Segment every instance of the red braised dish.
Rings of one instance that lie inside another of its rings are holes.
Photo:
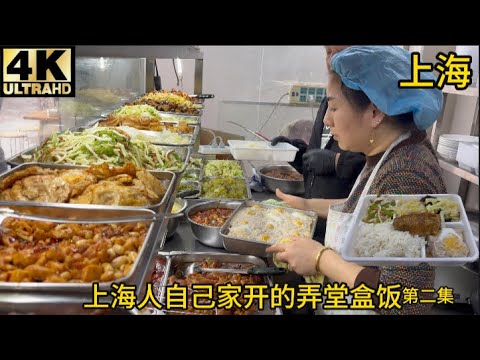
[[[209,209],[203,210],[197,212],[190,216],[191,220],[198,224],[203,225],[215,227],[221,227],[228,219],[232,214],[234,210],[233,209],[219,208],[213,208]]]

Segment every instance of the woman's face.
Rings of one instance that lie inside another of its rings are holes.
[[[345,151],[360,152],[366,153],[368,150],[369,142],[372,132],[372,118],[369,114],[371,113],[370,109],[373,109],[371,105],[364,111],[356,110],[343,94],[341,88],[341,81],[339,76],[335,74],[330,74],[327,85],[327,91],[328,109],[324,119],[324,124],[330,127],[330,131],[340,148]]]

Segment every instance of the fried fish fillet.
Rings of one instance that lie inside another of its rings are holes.
[[[415,213],[401,216],[394,219],[393,226],[395,230],[404,231],[408,231],[412,235],[426,236],[431,235],[437,236],[441,229],[441,219],[439,214],[433,214],[425,212],[423,213]]]

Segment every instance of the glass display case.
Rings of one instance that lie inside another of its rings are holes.
[[[196,46],[75,46],[76,59],[75,80],[76,98],[0,98],[0,145],[5,153],[5,158],[9,158],[30,147],[38,144],[53,132],[83,126],[146,92],[154,90],[154,80],[156,59],[189,59],[194,60],[194,94],[202,94],[203,58],[203,52]]]
[[[103,57],[98,58],[90,57],[76,57],[76,98],[60,98],[58,102],[58,112],[61,119],[62,127],[67,128],[83,126],[94,119],[99,117],[132,100],[145,92],[146,58],[131,58],[127,59]]]

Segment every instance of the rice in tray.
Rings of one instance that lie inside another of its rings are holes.
[[[426,242],[423,237],[411,235],[407,232],[394,230],[392,223],[373,224],[363,223],[359,228],[357,240],[354,249],[356,256],[363,257],[401,257],[418,258],[422,257],[422,248]]]

